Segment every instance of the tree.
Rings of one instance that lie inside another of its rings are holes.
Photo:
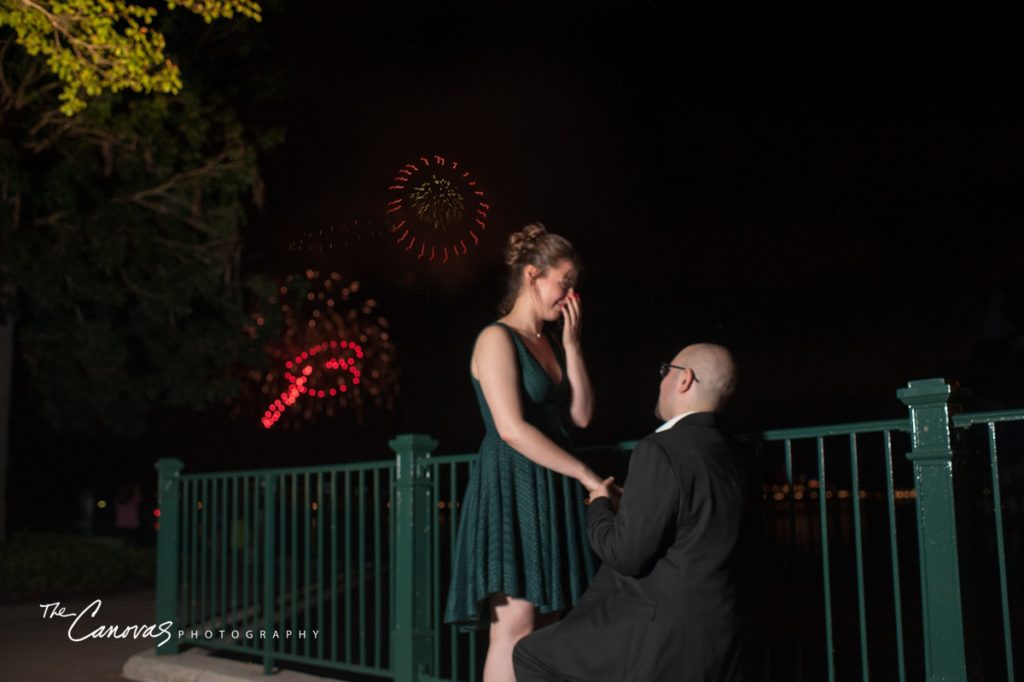
[[[19,291],[15,309],[21,327],[20,345],[32,382],[32,396],[52,423],[63,428],[82,429],[94,426],[121,432],[137,431],[143,417],[159,407],[198,407],[229,394],[232,382],[213,373],[231,362],[241,343],[242,305],[239,283],[240,227],[245,217],[245,197],[256,183],[255,149],[242,138],[240,125],[228,115],[205,109],[197,95],[186,93],[181,96],[123,100],[115,96],[95,101],[88,111],[47,136],[31,139],[30,146],[49,149],[32,171],[19,202],[25,224],[9,235],[9,268]]]
[[[240,227],[246,216],[247,195],[259,201],[260,185],[256,170],[257,143],[217,95],[183,89],[177,66],[163,56],[164,36],[150,27],[156,11],[124,2],[0,0],[0,543],[6,541],[6,479],[13,361],[25,362],[31,390],[27,396],[56,428],[136,432],[155,410],[170,407],[198,407],[232,394],[238,385],[227,368],[240,359],[247,342],[241,335]],[[183,7],[209,20],[237,12],[259,19],[259,5],[249,0],[168,2],[168,8]],[[121,90],[152,93],[143,98]],[[5,25],[17,33],[3,36]]]
[[[159,11],[154,7],[118,0],[0,0],[0,27],[9,26],[15,31],[18,43],[32,56],[42,55],[50,72],[63,84],[61,112],[69,116],[85,108],[85,97],[94,97],[108,91],[114,93],[127,89],[137,92],[178,93],[183,86],[178,66],[165,55],[166,40],[162,32],[152,27]],[[167,9],[173,10],[179,7],[199,15],[207,22],[240,14],[258,21],[262,18],[260,4],[252,0],[167,0]]]

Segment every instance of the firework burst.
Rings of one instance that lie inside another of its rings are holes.
[[[329,257],[344,249],[350,249],[373,241],[385,235],[390,234],[389,225],[385,225],[379,220],[352,220],[352,221],[313,230],[304,231],[295,239],[288,244],[288,251],[309,258]]]
[[[389,228],[398,245],[421,260],[446,264],[451,258],[465,255],[470,247],[477,245],[486,227],[490,206],[485,200],[485,194],[471,174],[456,161],[437,155],[431,157],[421,157],[414,163],[408,163],[398,170],[389,187],[390,197],[386,205]]]
[[[387,319],[376,315],[376,300],[361,296],[359,281],[344,283],[336,271],[325,275],[315,270],[307,270],[304,276],[290,276],[280,284],[277,293],[268,299],[269,312],[281,316],[283,335],[267,347],[273,366],[267,373],[255,371],[249,376],[257,383],[266,408],[261,418],[262,425],[268,430],[278,424],[298,428],[303,420],[312,421],[320,415],[332,416],[340,409],[351,409],[359,416],[367,405],[391,410],[398,391],[398,374],[394,364],[395,349],[391,341]],[[256,313],[247,331],[254,339],[266,321],[264,313]]]

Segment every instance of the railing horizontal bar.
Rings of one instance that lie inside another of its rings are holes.
[[[952,420],[955,427],[960,428],[965,428],[979,423],[998,422],[1024,421],[1024,409],[1013,409],[985,412],[969,413],[953,415]]]
[[[315,659],[299,655],[275,652],[273,656],[275,661],[289,661],[347,672],[364,673],[374,675],[387,675],[391,669]],[[208,649],[215,649],[252,655],[253,650],[242,645],[203,638],[198,639],[182,638],[181,642],[198,646]]]
[[[383,668],[364,665],[313,659],[301,655],[284,653],[286,654],[275,654],[275,661],[290,661],[348,672],[362,673],[374,675],[389,675],[391,668]]]
[[[215,472],[196,472],[182,475],[181,479],[196,480],[249,476],[276,475],[281,474],[285,475],[313,473],[323,473],[351,471],[388,470],[394,466],[394,462],[390,460],[374,460],[376,461],[299,467],[236,470]]]
[[[910,423],[908,419],[894,419],[877,421],[861,422],[783,429],[774,429],[763,432],[762,437],[768,441],[777,441],[790,439],[813,438],[860,433],[891,431],[910,432]]]
[[[635,448],[638,440],[630,440],[602,446],[586,446],[575,448],[575,451],[585,454],[591,452],[602,452],[611,449],[616,449],[628,452]]]
[[[469,463],[473,461],[478,457],[478,453],[468,453],[464,454],[453,454],[436,456],[432,454],[429,459],[429,463],[439,465],[454,464]]]
[[[431,455],[429,459],[431,464],[442,465],[447,465],[469,463],[475,461],[479,453],[461,453],[459,454]],[[594,452],[602,452],[612,449],[616,449],[626,452],[631,451],[635,446],[638,441],[635,440],[631,441],[625,441],[604,446],[586,446],[573,449],[579,453],[586,454]]]

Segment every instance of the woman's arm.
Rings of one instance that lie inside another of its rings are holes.
[[[579,481],[589,492],[597,487],[602,481],[590,468],[555,443],[523,418],[522,407],[518,386],[519,380],[514,346],[506,331],[496,326],[490,326],[483,331],[478,338],[473,356],[473,367],[500,437],[513,448],[537,464]]]
[[[582,429],[589,425],[593,412],[593,393],[584,361],[580,342],[581,320],[581,307],[579,295],[571,289],[562,310],[563,320],[563,344],[566,355],[566,369],[571,388],[571,398],[570,415],[574,424]]]

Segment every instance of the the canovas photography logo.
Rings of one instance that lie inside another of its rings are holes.
[[[319,630],[236,629],[192,627],[175,631],[171,620],[159,624],[129,625],[95,624],[103,603],[100,599],[96,599],[78,613],[68,611],[59,601],[41,605],[44,620],[52,620],[56,618],[72,619],[68,627],[67,636],[72,642],[80,642],[90,639],[157,639],[157,646],[163,646],[176,636],[178,639],[187,638],[191,640],[204,639],[242,639],[251,640],[305,638],[318,639]]]

